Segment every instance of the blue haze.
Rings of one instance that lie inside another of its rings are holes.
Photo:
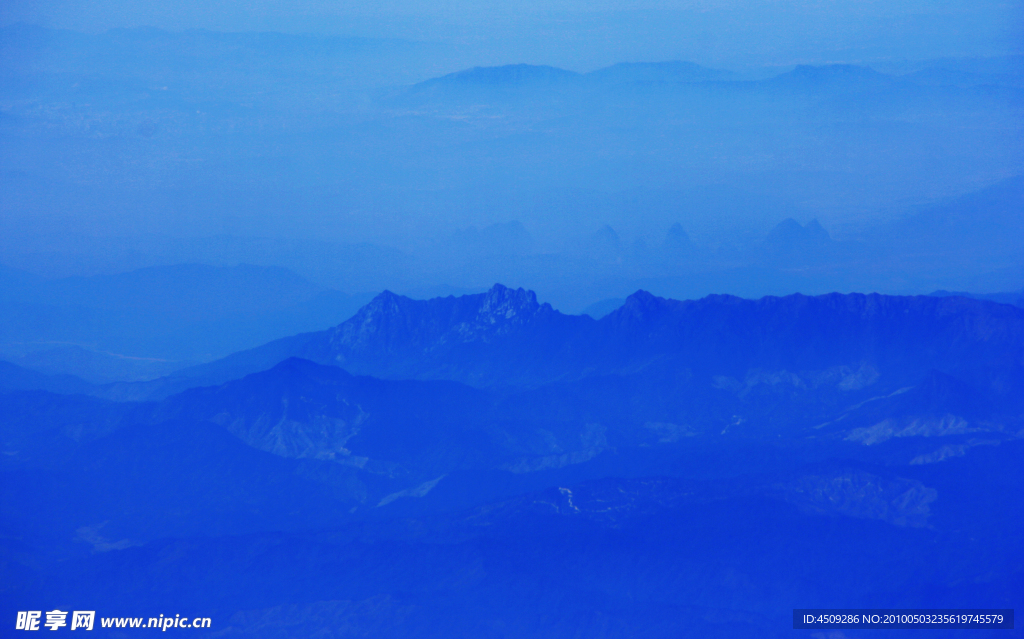
[[[1020,2],[886,3],[645,2],[328,3],[15,0],[0,9],[0,636],[9,636],[18,610],[96,610],[98,617],[209,616],[211,637],[821,637],[791,628],[792,608],[1024,608],[1024,342],[1024,6]],[[830,638],[940,636],[941,631],[848,631]]]

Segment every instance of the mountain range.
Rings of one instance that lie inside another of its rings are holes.
[[[404,636],[556,636],[583,631],[613,636],[786,636],[792,606],[1014,606],[1024,572],[1022,509],[1006,497],[1024,489],[1019,457],[1024,429],[1024,309],[956,296],[801,295],[753,300],[724,296],[677,302],[639,291],[602,319],[560,314],[529,291],[496,285],[485,293],[419,301],[384,291],[337,327],[282,340],[153,382],[75,388],[29,378],[0,392],[3,613],[44,598],[121,614],[149,607],[199,608],[216,618],[217,637],[389,634]],[[117,401],[76,393],[99,395],[149,393],[148,401]]]
[[[867,13],[831,29],[835,6],[786,8],[805,29],[787,32],[756,10],[726,34],[734,10],[590,12],[584,23],[557,9],[465,30],[494,7],[463,15],[441,44],[394,39],[139,28],[87,33],[22,25],[0,26],[0,619],[21,619],[26,611],[96,610],[96,636],[123,639],[133,633],[102,622],[112,617],[211,618],[213,627],[185,632],[201,639],[576,637],[864,639],[860,630],[794,631],[795,608],[1024,608],[1024,177],[1024,56],[901,61],[883,49],[917,58],[957,42],[861,43]],[[439,36],[440,25],[397,16],[381,32]],[[704,52],[696,61],[817,62],[725,70],[674,58]],[[886,23],[885,34],[952,28],[954,11],[937,22]],[[643,21],[650,62],[607,34],[638,33]],[[939,634],[945,630],[871,630],[880,639]],[[980,23],[969,17],[953,39],[971,46]],[[352,33],[381,22],[370,14],[342,28]],[[823,47],[785,41],[811,32]],[[992,636],[979,628],[954,633],[966,639]],[[871,15],[892,14],[892,7],[861,5]],[[1006,48],[989,37],[976,51]]]
[[[641,290],[628,298],[621,307],[599,319],[564,314],[538,302],[533,292],[496,285],[486,293],[419,301],[385,291],[350,318],[332,329],[287,338],[177,373],[173,379],[223,381],[265,369],[290,356],[342,367],[353,373],[393,379],[449,379],[479,387],[527,387],[608,375],[628,375],[665,367],[741,379],[751,370],[788,371],[870,370],[893,389],[934,368],[971,379],[986,379],[983,369],[1008,361],[1007,352],[1018,352],[1022,331],[1020,308],[959,297],[860,295],[792,296],[751,300],[722,295],[684,302],[659,298]]]

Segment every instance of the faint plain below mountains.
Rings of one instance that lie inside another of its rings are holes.
[[[321,287],[285,268],[242,265],[230,267],[187,264],[151,267],[113,275],[44,279],[11,268],[0,269],[0,296],[5,308],[0,330],[0,352],[4,358],[42,372],[57,373],[72,370],[96,383],[157,377],[192,361],[207,359],[266,341],[276,336],[324,326],[356,310],[368,297],[352,296]]]

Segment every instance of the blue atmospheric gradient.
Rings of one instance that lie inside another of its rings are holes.
[[[0,6],[0,637],[83,631],[104,638],[163,632],[213,638],[694,638],[1023,637],[1014,613],[1024,608],[1024,11],[1020,3],[600,2],[389,3],[44,1]],[[923,614],[945,626],[909,627]]]

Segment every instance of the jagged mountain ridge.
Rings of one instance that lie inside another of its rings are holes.
[[[496,285],[486,293],[417,301],[385,290],[342,324],[327,330],[288,337],[210,363],[186,369],[152,383],[115,385],[109,394],[118,398],[162,398],[194,386],[213,385],[265,370],[292,356],[324,364],[340,365],[353,374],[395,379],[450,379],[476,386],[494,385],[493,379],[501,379],[500,385],[533,384],[533,370],[550,367],[543,362],[551,354],[534,350],[541,344],[556,348],[565,335],[577,332],[594,321],[588,317],[561,314],[548,304],[538,304],[534,292]],[[503,351],[488,354],[483,361],[473,353],[478,349]],[[484,370],[476,370],[465,363],[470,358]],[[516,380],[510,373],[520,369],[525,377]],[[552,369],[545,376],[557,378],[561,373]]]
[[[417,301],[388,292],[382,293],[351,318],[330,330],[289,337],[178,374],[144,390],[166,396],[192,386],[217,384],[265,369],[291,356],[342,367],[353,374],[392,379],[447,379],[482,388],[528,388],[604,375],[632,375],[654,365],[687,371],[708,382],[716,376],[739,380],[765,372],[861,371],[888,392],[919,383],[932,369],[954,376],[982,390],[1008,395],[1024,381],[1024,309],[960,297],[908,297],[867,294],[794,295],[750,300],[720,294],[693,301],[669,300],[638,290],[618,309],[599,319],[566,315],[537,300],[533,292],[496,285],[488,293]],[[845,387],[868,384],[849,379]]]
[[[521,384],[525,379],[507,379],[519,371],[547,368],[540,349],[556,348],[562,344],[565,336],[583,330],[592,322],[588,317],[563,315],[547,304],[538,304],[534,292],[497,285],[486,293],[469,296],[441,298],[419,302],[387,292],[381,294],[349,320],[328,331],[318,345],[305,354],[315,361],[328,362],[362,373],[391,378],[408,377],[438,379],[453,379],[474,385],[489,386],[497,378],[506,377],[501,383]],[[491,351],[485,360],[476,356],[482,351]],[[412,372],[421,366],[427,370]]]
[[[694,602],[704,619],[735,608],[737,588],[748,599],[774,592],[743,626],[708,622],[700,636],[782,636],[793,599],[824,606],[867,583],[879,585],[850,605],[1016,605],[1021,562],[1020,506],[1005,495],[1020,494],[1022,435],[1019,422],[1020,308],[977,300],[846,295],[745,300],[722,295],[684,303],[639,292],[602,320],[562,315],[526,291],[497,286],[486,294],[418,301],[386,292],[335,329],[288,338],[245,361],[284,359],[269,368],[220,385],[188,390],[157,404],[128,405],[64,395],[60,405],[40,392],[2,395],[0,434],[37,461],[0,468],[0,498],[15,507],[4,537],[4,610],[26,609],[46,593],[108,611],[125,604],[204,609],[237,636],[306,636],[358,622],[369,633],[420,636],[473,608],[481,622],[465,626],[465,636],[503,636],[513,623],[526,637],[562,618],[555,637],[612,620],[630,637],[656,617],[668,637],[684,633],[678,601]],[[63,426],[81,423],[83,437],[72,446],[65,430],[37,428],[47,411]],[[351,374],[358,367],[414,379],[381,379]],[[54,452],[53,441],[66,447],[54,469],[38,463]],[[314,620],[300,611],[309,605],[326,611]],[[325,359],[323,364],[296,358],[296,351]]]
[[[1010,366],[1018,369],[1024,360],[1024,314],[1019,309],[960,298],[900,297],[878,295],[834,294],[812,297],[797,295],[747,300],[729,296],[712,296],[696,301],[666,300],[638,290],[622,307],[599,320],[565,315],[537,303],[533,294],[497,285],[486,294],[417,302],[385,293],[349,320],[319,337],[302,355],[312,360],[339,365],[351,371],[382,377],[458,380],[475,386],[532,385],[604,374],[633,372],[669,357],[680,366],[722,375],[744,376],[752,369],[820,370],[835,366],[873,366],[880,376],[909,377],[914,381],[932,369],[963,375],[987,366]]]

